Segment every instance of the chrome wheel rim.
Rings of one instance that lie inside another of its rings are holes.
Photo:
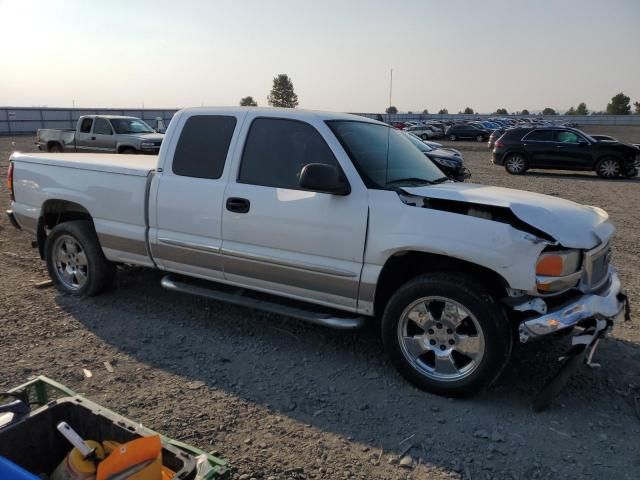
[[[474,315],[466,307],[449,298],[434,296],[417,299],[405,309],[398,324],[397,334],[402,353],[411,366],[421,374],[431,379],[448,382],[461,380],[472,374],[478,367],[484,355],[485,341],[481,326]]]
[[[517,155],[509,157],[507,161],[507,166],[510,171],[514,173],[520,173],[524,170],[525,166],[525,162],[523,158]]]
[[[482,136],[480,135],[479,134],[476,138],[477,142],[482,142],[484,140]]]
[[[611,177],[618,176],[620,172],[620,166],[618,162],[614,160],[604,160],[601,164],[599,169],[602,176]]]
[[[88,263],[86,255],[80,244],[76,239],[69,235],[63,235],[56,239],[52,249],[55,270],[58,280],[66,287],[71,290],[78,290],[82,288],[87,281],[88,273]]]

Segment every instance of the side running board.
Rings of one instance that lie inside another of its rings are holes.
[[[203,297],[273,313],[298,319],[311,323],[341,330],[355,330],[363,327],[367,319],[362,316],[341,316],[341,312],[299,301],[286,299],[238,287],[233,287],[206,281],[173,275],[167,275],[161,279],[161,286],[166,289]]]

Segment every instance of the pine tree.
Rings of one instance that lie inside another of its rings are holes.
[[[287,74],[280,74],[276,77],[274,77],[271,92],[268,97],[269,106],[270,105],[274,107],[295,108],[298,104],[298,97],[294,90],[293,83]]]

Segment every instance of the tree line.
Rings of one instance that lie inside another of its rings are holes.
[[[630,97],[621,92],[615,95],[611,98],[611,102],[607,104],[606,111],[592,112],[590,114],[597,114],[622,115],[631,114],[631,101]],[[563,115],[588,115],[590,112],[585,102],[581,102],[575,107],[571,106]],[[548,116],[561,114],[551,107],[545,107],[540,114]],[[497,108],[494,115],[508,115],[509,113],[506,108]],[[467,106],[464,110],[457,112],[460,114],[475,114],[474,109]],[[386,109],[386,114],[397,114],[398,110],[396,106],[391,106]],[[634,114],[640,114],[640,100],[633,103]],[[515,115],[530,115],[529,110],[524,109],[521,111],[511,113]],[[436,112],[441,115],[450,113],[445,107]],[[429,110],[423,109],[422,114],[428,114]]]

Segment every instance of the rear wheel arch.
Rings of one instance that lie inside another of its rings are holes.
[[[55,153],[56,151],[63,152],[64,150],[63,146],[60,142],[56,141],[51,141],[47,142],[47,151],[50,152],[54,151]]]
[[[36,237],[40,255],[44,260],[44,248],[48,232],[58,225],[65,222],[72,221],[85,220],[90,222],[95,233],[95,226],[90,212],[80,204],[71,201],[59,199],[49,199],[42,205],[38,223]]]
[[[494,298],[503,298],[509,285],[505,278],[498,273],[486,267],[464,260],[439,254],[411,250],[396,253],[387,259],[378,277],[374,297],[374,313],[378,316],[382,315],[387,303],[394,293],[403,285],[421,275],[429,273],[455,273],[462,274],[482,283]]]

